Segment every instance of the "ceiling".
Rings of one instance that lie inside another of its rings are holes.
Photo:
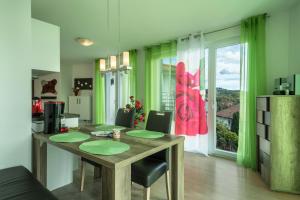
[[[194,32],[215,30],[237,24],[244,18],[258,14],[265,13],[269,13],[292,6],[298,0],[190,0],[120,0],[121,37],[120,48],[118,40],[118,19],[119,14],[118,9],[118,0],[32,0],[32,17],[61,27],[61,58],[62,62],[75,63],[81,63],[90,62],[97,58],[106,56],[110,54],[115,54],[119,49],[124,50],[138,48],[172,39],[189,34]],[[83,47],[73,40],[78,37],[84,37],[95,41],[95,45],[88,47]],[[106,4],[109,1],[109,6]]]

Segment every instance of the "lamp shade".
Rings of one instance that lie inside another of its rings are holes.
[[[99,68],[100,72],[104,72],[106,69],[106,60],[104,59],[100,59],[99,62]]]
[[[110,56],[110,69],[112,70],[116,70],[117,64],[117,60],[116,56]]]
[[[88,47],[89,46],[93,45],[94,43],[94,41],[90,40],[90,39],[78,37],[79,38],[75,38],[75,41],[79,43],[80,45]]]
[[[121,66],[129,66],[129,52],[127,51],[123,52],[121,54],[121,61],[120,59],[121,63]]]

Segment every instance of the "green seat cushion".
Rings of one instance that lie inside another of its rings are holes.
[[[79,149],[88,153],[100,155],[114,155],[122,153],[129,150],[130,148],[131,147],[127,144],[121,142],[109,140],[95,140],[97,141],[93,141],[82,143],[79,147]]]
[[[49,139],[54,142],[60,142],[69,143],[80,142],[88,139],[91,137],[87,134],[86,134],[79,132],[75,132],[75,131],[73,132],[58,134],[51,136]]]
[[[98,131],[113,131],[113,129],[121,129],[119,130],[124,129],[126,128],[122,126],[110,125],[98,125],[100,126],[96,126],[95,129]]]
[[[160,132],[145,130],[134,130],[126,132],[127,135],[134,137],[142,138],[151,139],[160,138],[164,136],[164,133]]]

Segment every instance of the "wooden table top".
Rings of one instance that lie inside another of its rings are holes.
[[[95,126],[85,126],[80,128],[81,132],[88,134],[92,137],[91,138],[82,142],[70,143],[58,143],[50,141],[49,137],[55,134],[33,133],[33,137],[40,140],[40,141],[49,143],[60,148],[68,151],[85,158],[110,168],[114,168],[123,167],[135,162],[160,151],[168,148],[172,146],[180,143],[184,141],[184,137],[166,134],[164,137],[156,139],[147,139],[139,138],[128,136],[125,132],[133,129],[126,129],[122,131],[120,139],[114,139],[103,137],[99,137],[91,135],[90,132],[95,130]],[[95,140],[113,140],[122,142],[130,145],[130,150],[120,154],[110,156],[106,156],[90,154],[79,149],[79,145],[85,142]]]

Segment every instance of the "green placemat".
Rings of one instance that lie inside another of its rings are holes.
[[[89,139],[90,137],[89,135],[81,133],[82,132],[75,132],[74,130],[74,132],[59,134],[54,135],[49,138],[51,141],[56,142],[63,142],[68,143],[79,142]]]
[[[124,129],[126,128],[122,126],[110,125],[100,125],[95,127],[96,131],[113,131],[113,129]]]
[[[127,144],[121,142],[109,140],[96,140],[98,141],[93,141],[82,143],[79,147],[80,150],[93,154],[102,155],[113,155],[122,153],[130,149],[130,146]]]
[[[164,136],[164,133],[160,132],[153,131],[143,130],[131,130],[133,131],[128,131],[126,134],[130,136],[135,137],[150,139],[160,138]]]

